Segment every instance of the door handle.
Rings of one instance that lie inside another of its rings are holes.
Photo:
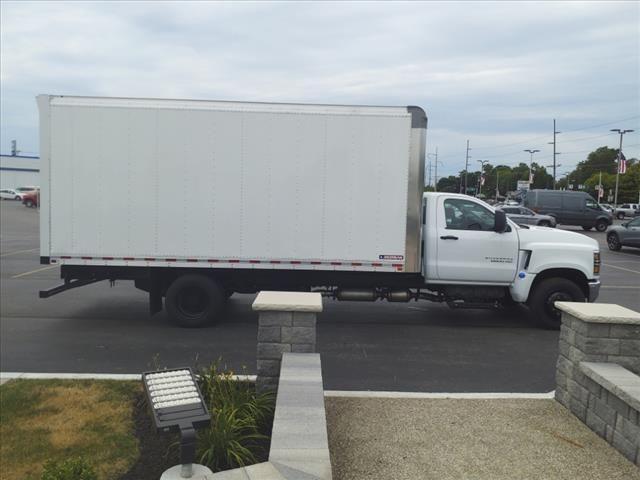
[[[446,236],[441,236],[440,239],[447,240],[458,240],[458,236],[448,235]]]

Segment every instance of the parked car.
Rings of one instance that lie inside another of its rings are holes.
[[[21,200],[22,198],[21,194],[12,189],[4,189],[0,190],[0,199],[17,200]]]
[[[619,206],[615,208],[615,216],[619,219],[624,219],[626,215],[633,217],[640,208],[640,205],[636,203],[627,203]]]
[[[38,190],[40,188],[37,186],[22,186],[24,187],[19,187],[15,188],[15,191],[20,195]]]
[[[35,191],[28,192],[24,194],[23,193],[22,202],[26,207],[32,208],[30,207],[37,207],[39,203],[39,190],[33,190]]]
[[[609,213],[613,214],[615,209],[612,205],[604,203],[599,203],[600,207]]]
[[[604,232],[613,222],[613,215],[605,210],[586,192],[566,191],[535,189],[527,192],[524,198],[524,205],[537,213],[553,216],[556,220],[557,224],[581,226],[585,231],[595,227],[598,232]]]
[[[525,207],[515,206],[503,206],[498,208],[505,212],[508,218],[512,219],[515,223],[520,224],[534,225],[548,227],[556,227],[556,220],[553,216],[536,214],[535,212]]]
[[[632,220],[619,226],[613,227],[607,234],[607,242],[609,249],[615,251],[619,250],[624,246],[640,248],[640,215]]]

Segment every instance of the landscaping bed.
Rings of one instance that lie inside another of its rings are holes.
[[[102,380],[14,380],[0,387],[0,470],[2,479],[40,480],[53,462],[80,461],[96,474],[94,478],[101,480],[157,480],[164,470],[179,463],[179,434],[157,434],[146,400],[141,382]],[[209,466],[213,472],[264,461],[268,458],[269,443],[275,400],[274,395],[257,395],[253,383],[234,380],[232,372],[221,372],[214,365],[200,375],[200,386],[212,416],[211,427],[198,432],[197,461]]]

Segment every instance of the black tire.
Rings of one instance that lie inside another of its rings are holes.
[[[590,226],[582,226],[582,229],[586,231],[589,231],[593,228]]]
[[[17,196],[13,199],[16,201],[21,201],[21,197],[19,196]]]
[[[25,206],[29,208],[31,208],[35,205],[34,204],[31,200],[27,200],[25,203]]]
[[[604,232],[607,230],[608,226],[608,222],[605,220],[601,220],[603,219],[596,221],[596,223],[595,227],[598,232]]]
[[[586,298],[584,293],[580,287],[572,281],[565,278],[556,278],[546,278],[536,285],[528,303],[536,321],[543,327],[549,329],[559,329],[561,324],[561,318],[560,311],[553,306],[553,302],[558,301],[565,301],[584,302]]]
[[[219,318],[226,301],[224,289],[215,280],[200,274],[185,274],[174,280],[167,290],[165,298],[165,306],[170,319],[179,326],[187,328],[198,328],[214,322]]]
[[[607,235],[607,244],[610,250],[617,251],[619,251],[622,247],[621,243],[618,236],[615,232],[612,232]]]
[[[538,225],[542,227],[550,227],[551,225],[549,221],[541,221]]]
[[[624,212],[620,212],[616,214],[616,217],[621,220],[625,218],[625,214]]]

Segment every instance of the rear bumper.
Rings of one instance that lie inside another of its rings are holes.
[[[601,282],[598,280],[594,280],[596,281],[591,281],[588,283],[589,291],[588,301],[591,302],[595,302],[595,301],[598,297],[601,285]]]

